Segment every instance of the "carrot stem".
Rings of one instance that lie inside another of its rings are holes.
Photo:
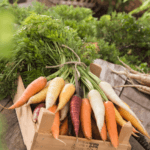
[[[59,70],[52,74],[46,77],[47,81],[48,81],[60,75],[62,72],[64,68],[63,67],[59,69]]]
[[[79,67],[80,72],[84,75],[82,76],[85,76],[92,84],[95,89],[98,90],[101,95],[103,99],[103,100],[108,101],[108,100],[105,94],[99,86],[88,74],[83,68]]]
[[[99,84],[101,81],[97,76],[92,73],[93,72],[88,71],[88,75],[91,77]]]

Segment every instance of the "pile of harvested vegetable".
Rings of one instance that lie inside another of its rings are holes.
[[[58,61],[54,65],[46,66],[46,69],[60,68],[58,70],[52,73],[46,77],[45,76],[41,76],[36,79],[29,84],[22,95],[19,100],[7,109],[14,109],[20,107],[24,105],[38,104],[33,113],[33,121],[36,122],[41,107],[44,107],[51,112],[55,114],[55,118],[51,129],[53,137],[58,140],[59,134],[71,134],[71,125],[73,125],[74,133],[78,139],[79,133],[79,129],[83,132],[83,136],[88,139],[96,138],[101,137],[102,140],[107,140],[107,131],[111,142],[114,147],[117,148],[119,144],[118,137],[117,122],[121,127],[126,123],[125,119],[126,120],[131,122],[133,126],[133,135],[139,132],[146,136],[146,137],[150,138],[147,132],[138,118],[128,105],[123,102],[117,95],[109,83],[102,81],[96,76],[90,72],[89,67],[87,67],[85,63],[83,63],[77,53],[77,51],[65,45],[61,44],[57,42],[53,42],[53,47],[54,51],[51,51],[50,57],[53,58],[56,54],[58,57]],[[92,131],[92,127],[94,131],[97,127],[98,135]],[[83,91],[83,97],[79,90],[79,86]],[[60,127],[60,120],[63,123]],[[71,121],[70,123],[68,119],[70,117]],[[79,126],[81,121],[81,127]]]
[[[73,126],[74,134],[76,137],[80,136],[80,131],[83,132],[83,137],[89,139],[98,139],[107,140],[107,131],[113,147],[118,147],[118,135],[117,124],[123,126],[129,120],[133,126],[133,135],[139,132],[150,138],[147,132],[138,118],[132,110],[118,97],[109,83],[101,80],[89,71],[89,65],[93,60],[99,57],[98,49],[95,43],[89,43],[85,36],[87,31],[91,37],[96,34],[94,29],[93,31],[91,24],[86,24],[90,20],[91,23],[97,21],[91,17],[89,10],[86,10],[88,15],[82,21],[82,15],[73,16],[80,22],[78,26],[71,28],[72,22],[78,23],[74,20],[66,22],[63,17],[59,18],[56,13],[54,16],[42,15],[30,12],[26,14],[28,17],[24,19],[13,38],[14,44],[12,45],[13,49],[11,53],[11,58],[8,60],[3,60],[3,64],[6,64],[0,68],[0,86],[4,88],[0,88],[0,99],[16,93],[17,79],[20,74],[26,87],[26,89],[23,94],[16,103],[6,109],[14,109],[24,105],[29,106],[27,105],[38,104],[33,113],[33,121],[37,122],[37,117],[41,107],[44,107],[55,114],[54,124],[52,127],[52,133],[54,138],[58,139],[59,134],[65,134],[72,135],[71,130]],[[85,24],[90,26],[90,28],[83,26],[83,22]],[[78,89],[83,89],[83,96],[79,90]],[[50,12],[46,11],[47,15]]]

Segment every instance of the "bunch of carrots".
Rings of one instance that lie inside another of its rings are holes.
[[[71,131],[73,126],[74,133],[77,138],[81,136],[90,139],[99,137],[106,142],[107,138],[107,131],[111,142],[114,147],[117,148],[119,144],[118,137],[117,123],[118,124],[123,127],[126,121],[130,121],[133,126],[133,134],[140,132],[144,135],[150,138],[147,132],[138,118],[128,105],[123,102],[117,95],[109,83],[102,81],[96,76],[90,72],[89,68],[82,62],[80,62],[80,58],[78,56],[74,51],[67,47],[66,46],[64,50],[69,49],[70,55],[66,56],[65,57],[63,49],[58,49],[61,56],[61,60],[60,65],[56,66],[49,66],[52,67],[61,67],[58,71],[52,74],[47,77],[40,77],[35,80],[29,84],[22,95],[17,102],[12,105],[7,109],[14,109],[20,107],[24,105],[28,106],[32,104],[38,104],[33,113],[33,121],[36,122],[41,107],[43,107],[56,115],[51,129],[53,137],[58,140],[59,135],[71,135]],[[83,98],[77,91],[76,86],[77,81],[79,83],[83,90]],[[77,80],[76,82],[75,72],[77,75]],[[93,131],[97,130],[98,132]],[[98,135],[95,134],[98,133]]]

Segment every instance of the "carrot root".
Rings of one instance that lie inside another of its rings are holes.
[[[137,135],[136,135],[133,131],[132,134],[132,135],[136,137],[140,137]]]
[[[66,146],[66,143],[63,141],[57,138],[54,138],[57,140],[61,142]]]
[[[10,108],[5,107],[0,104],[1,107],[5,109],[9,109]]]

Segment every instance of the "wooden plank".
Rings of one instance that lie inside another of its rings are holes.
[[[90,71],[98,77],[100,76],[102,70],[101,66],[97,64],[91,63],[90,66]]]
[[[27,147],[28,150],[30,150],[31,144],[32,146],[33,139],[35,132],[35,125],[32,120],[32,113],[31,108],[30,106],[26,106],[22,105],[24,106],[15,109],[16,111],[17,116],[19,123],[23,138],[24,142]],[[15,103],[20,97],[24,91],[25,89],[21,78],[19,75],[18,81],[17,94],[16,94],[14,99],[13,102]]]
[[[51,132],[51,128],[53,124],[53,121],[55,117],[55,115],[48,110],[44,109],[46,108],[41,108],[40,111],[38,118],[37,125],[37,131],[43,133],[50,133]]]
[[[108,66],[112,69],[117,71],[124,70],[124,67],[120,65],[116,65],[112,63],[105,61],[101,59],[98,59],[94,60],[94,62],[95,63],[101,66],[102,70],[100,75],[100,79],[106,81],[112,85],[112,86],[123,85],[125,84],[127,77],[124,75],[120,76],[116,74],[111,72],[111,71],[108,67]],[[120,94],[123,88],[121,87],[117,88],[116,90],[116,88],[114,89],[117,95],[121,95]]]
[[[55,150],[85,150],[89,149],[96,150],[116,150],[112,145],[110,142],[106,141],[104,142],[100,140],[88,140],[84,138],[77,138],[79,139],[77,143],[75,145],[76,139],[76,137],[69,136],[59,136],[59,139],[65,142],[66,143],[66,147],[62,142],[55,140],[51,134],[45,134],[39,133],[37,137],[37,139],[33,150],[50,150],[48,149]],[[129,145],[119,144],[117,150],[131,150],[131,146]],[[50,144],[47,144],[48,143]]]
[[[129,144],[129,141],[131,134],[133,130],[133,128],[130,122],[127,122],[121,130],[119,134],[119,143],[125,144]]]
[[[52,134],[48,133],[50,134],[46,133],[38,132],[38,134],[35,139],[34,141],[34,145],[32,148],[32,150],[50,150],[48,149],[55,150],[81,150],[79,149],[85,150],[89,149],[98,150],[115,150],[115,149],[110,142],[106,141],[104,142],[101,140],[89,140],[85,138],[78,138],[78,142],[76,144],[75,143],[76,141],[76,137],[70,136],[59,136],[59,139],[66,143],[66,147],[63,142],[57,141],[57,140],[53,138]],[[129,121],[128,123],[123,126],[120,132],[119,139],[119,145],[117,150],[131,150],[131,146],[129,144],[129,138],[132,132],[132,127]],[[75,146],[73,145],[75,144]]]
[[[24,144],[22,137],[21,131],[20,130],[19,125],[15,111],[16,110],[10,110],[4,109],[0,114],[0,120],[1,124],[0,122],[1,127],[0,136],[0,141],[2,144],[1,146],[0,144],[0,149],[3,150],[27,150],[25,145]],[[6,106],[6,107],[10,107],[13,104],[11,100]]]

